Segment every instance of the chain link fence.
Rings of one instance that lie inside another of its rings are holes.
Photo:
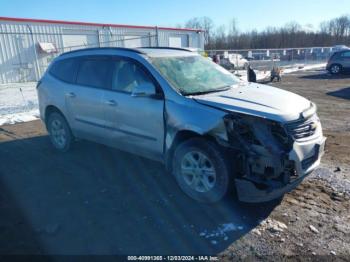
[[[255,70],[269,71],[274,67],[278,67],[285,69],[296,67],[303,67],[309,65],[313,65],[326,63],[331,54],[336,50],[331,47],[311,47],[309,48],[292,48],[270,49],[256,49],[234,50],[206,50],[207,54],[211,57],[219,60],[221,65],[230,69],[245,69],[249,64]]]
[[[38,81],[54,58],[65,52],[83,48],[106,47],[129,47],[154,46],[158,46],[158,37],[157,32],[143,32],[139,37],[129,33],[123,34],[118,34],[110,32],[103,32],[103,34],[95,30],[92,35],[88,30],[85,34],[80,33],[76,34],[72,33],[36,32],[22,30],[18,32],[0,30],[0,84],[29,82]]]

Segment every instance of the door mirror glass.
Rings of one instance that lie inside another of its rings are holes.
[[[134,88],[131,94],[131,96],[138,97],[142,96],[143,97],[148,97],[153,96],[156,94],[156,90],[155,86],[151,83],[147,82],[149,83],[143,83],[135,87]]]

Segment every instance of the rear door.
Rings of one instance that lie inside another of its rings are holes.
[[[114,59],[113,65],[112,82],[111,90],[105,90],[103,100],[106,116],[106,126],[109,130],[108,137],[115,147],[137,154],[157,158],[161,156],[163,152],[164,130],[163,113],[164,101],[161,95],[158,97],[135,97],[131,95],[134,88],[143,83],[149,83],[155,86],[159,93],[162,91],[146,68],[134,60],[123,58]]]
[[[76,79],[76,84],[66,88],[66,103],[69,114],[69,117],[76,134],[80,137],[99,142],[104,142],[106,130],[105,129],[104,109],[102,101],[104,90],[110,88],[111,78],[111,58],[104,56],[90,56],[86,57],[80,58]]]

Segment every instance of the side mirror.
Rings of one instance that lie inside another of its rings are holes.
[[[131,94],[131,96],[136,97],[150,97],[156,95],[156,90],[154,85],[150,83],[144,83],[135,87]]]

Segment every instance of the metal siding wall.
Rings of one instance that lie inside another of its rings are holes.
[[[19,59],[16,48],[16,43],[14,40],[15,34],[8,34],[4,35],[1,35],[0,41],[1,51],[1,58],[2,58],[0,71],[1,75],[1,79],[5,82],[9,79],[14,82],[18,82],[20,80],[19,77],[20,76],[18,71]],[[9,24],[1,24],[1,31],[6,31],[15,32],[13,26]]]
[[[154,29],[124,28],[119,28],[114,27],[110,28],[110,32],[112,32],[113,36],[111,40],[110,46],[117,47],[128,47],[126,42],[124,40],[124,36],[137,36],[141,37],[141,40],[142,46],[155,46],[155,41],[151,38],[155,38],[156,31]]]
[[[67,50],[64,46],[62,34],[64,30],[72,30],[82,32],[96,32],[100,43],[98,46],[105,47],[127,47],[124,42],[124,35],[141,36],[142,38],[141,42],[143,46],[157,46],[156,32],[156,28],[137,28],[109,27],[82,25],[58,24],[26,22],[0,21],[0,83],[6,83],[32,81],[36,81],[44,72],[54,57]],[[184,31],[168,30],[158,29],[158,36],[159,46],[168,46],[168,38],[172,35],[186,35],[189,47],[204,48],[203,41],[201,42],[200,38],[202,34],[192,31]],[[48,54],[41,52],[38,47],[38,42],[50,42],[54,44],[59,52],[56,54]],[[29,28],[33,31],[33,36],[31,36]]]
[[[159,45],[162,46],[168,46],[169,44],[169,37],[174,36],[181,36],[182,38],[183,47],[199,48],[204,50],[204,39],[202,42],[203,35],[202,33],[198,33],[195,31],[186,31],[166,30],[159,30]],[[187,36],[187,40],[183,40],[186,38],[183,36]],[[187,43],[187,46],[185,46],[185,43]]]

